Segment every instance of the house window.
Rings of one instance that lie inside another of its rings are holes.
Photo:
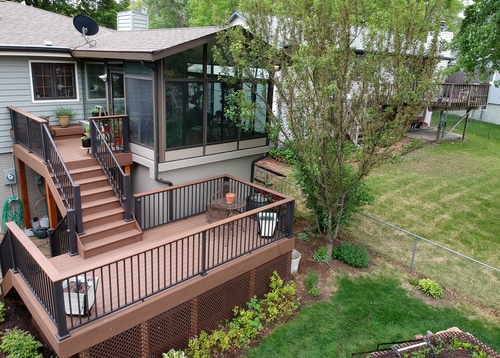
[[[31,64],[34,98],[36,100],[59,100],[76,99],[77,97],[75,69],[75,65],[68,63],[37,63],[33,62]]]

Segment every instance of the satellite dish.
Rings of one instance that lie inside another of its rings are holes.
[[[95,46],[95,40],[93,44],[88,40],[87,36],[95,35],[99,31],[99,27],[97,23],[91,18],[85,15],[77,15],[73,20],[74,27],[80,32],[85,39],[88,44],[91,47]]]

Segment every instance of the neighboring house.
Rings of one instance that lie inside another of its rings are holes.
[[[21,223],[5,223],[4,237],[0,244],[1,288],[4,295],[17,291],[29,310],[40,331],[59,357],[79,356],[92,357],[158,357],[169,349],[186,347],[189,338],[204,330],[210,330],[231,317],[234,306],[243,306],[255,295],[262,297],[267,290],[272,273],[276,270],[285,281],[291,278],[294,202],[292,198],[250,182],[252,163],[268,151],[268,140],[265,132],[266,114],[263,110],[253,118],[242,118],[246,131],[227,117],[224,110],[231,90],[220,78],[224,75],[212,55],[212,47],[223,28],[213,27],[147,30],[132,30],[134,26],[148,23],[141,14],[128,12],[119,16],[118,28],[132,31],[118,31],[102,28],[95,35],[84,37],[73,27],[73,19],[13,2],[0,1],[0,169],[14,169],[18,179],[3,187],[0,200],[17,195],[23,206]],[[31,219],[47,215],[49,222],[50,258],[45,257],[26,235],[25,226],[39,233]],[[76,114],[70,126],[62,129],[54,113],[59,106],[69,106]],[[82,148],[81,137],[86,120],[91,126],[92,148]],[[237,194],[232,204],[224,196],[228,191]],[[100,107],[100,116],[91,116],[91,108]],[[261,93],[266,84],[249,89]],[[49,122],[40,117],[50,115]]]

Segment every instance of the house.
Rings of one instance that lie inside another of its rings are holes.
[[[119,17],[121,31],[95,27],[91,20],[81,16],[76,20],[18,3],[0,1],[0,38],[0,162],[7,175],[1,196],[6,202],[16,194],[10,209],[23,209],[4,223],[5,233],[0,246],[1,281],[2,294],[19,293],[44,337],[60,358],[76,355],[90,357],[157,356],[171,348],[185,348],[189,337],[217,327],[218,323],[231,317],[233,306],[242,306],[254,295],[261,296],[266,292],[273,270],[289,280],[292,251],[294,199],[249,182],[252,163],[269,150],[265,131],[266,113],[262,111],[253,118],[241,119],[252,125],[241,128],[224,111],[231,89],[221,78],[225,75],[214,59],[212,50],[221,27],[146,30],[141,14],[129,12]],[[23,227],[35,229],[35,217],[48,217],[51,255],[46,258],[28,238]],[[60,106],[70,107],[75,114],[69,127],[62,127],[53,113]],[[89,124],[92,148],[80,148],[83,124]],[[226,191],[237,195],[233,203],[228,203],[224,197]],[[247,88],[249,92],[266,89],[266,84],[261,88]],[[93,108],[99,108],[99,115],[90,114]]]

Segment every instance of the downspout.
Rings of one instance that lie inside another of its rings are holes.
[[[159,125],[158,121],[160,116],[159,115],[159,110],[158,99],[162,96],[156,96],[156,102],[155,100],[154,110],[157,115],[157,120],[153,120],[154,140],[154,179],[155,181],[169,186],[173,186],[173,182],[159,178],[159,153],[160,147],[159,142],[160,138],[159,131]],[[153,73],[153,88],[158,90],[158,73],[156,63],[152,63],[151,69]],[[148,67],[143,60],[141,64]]]

